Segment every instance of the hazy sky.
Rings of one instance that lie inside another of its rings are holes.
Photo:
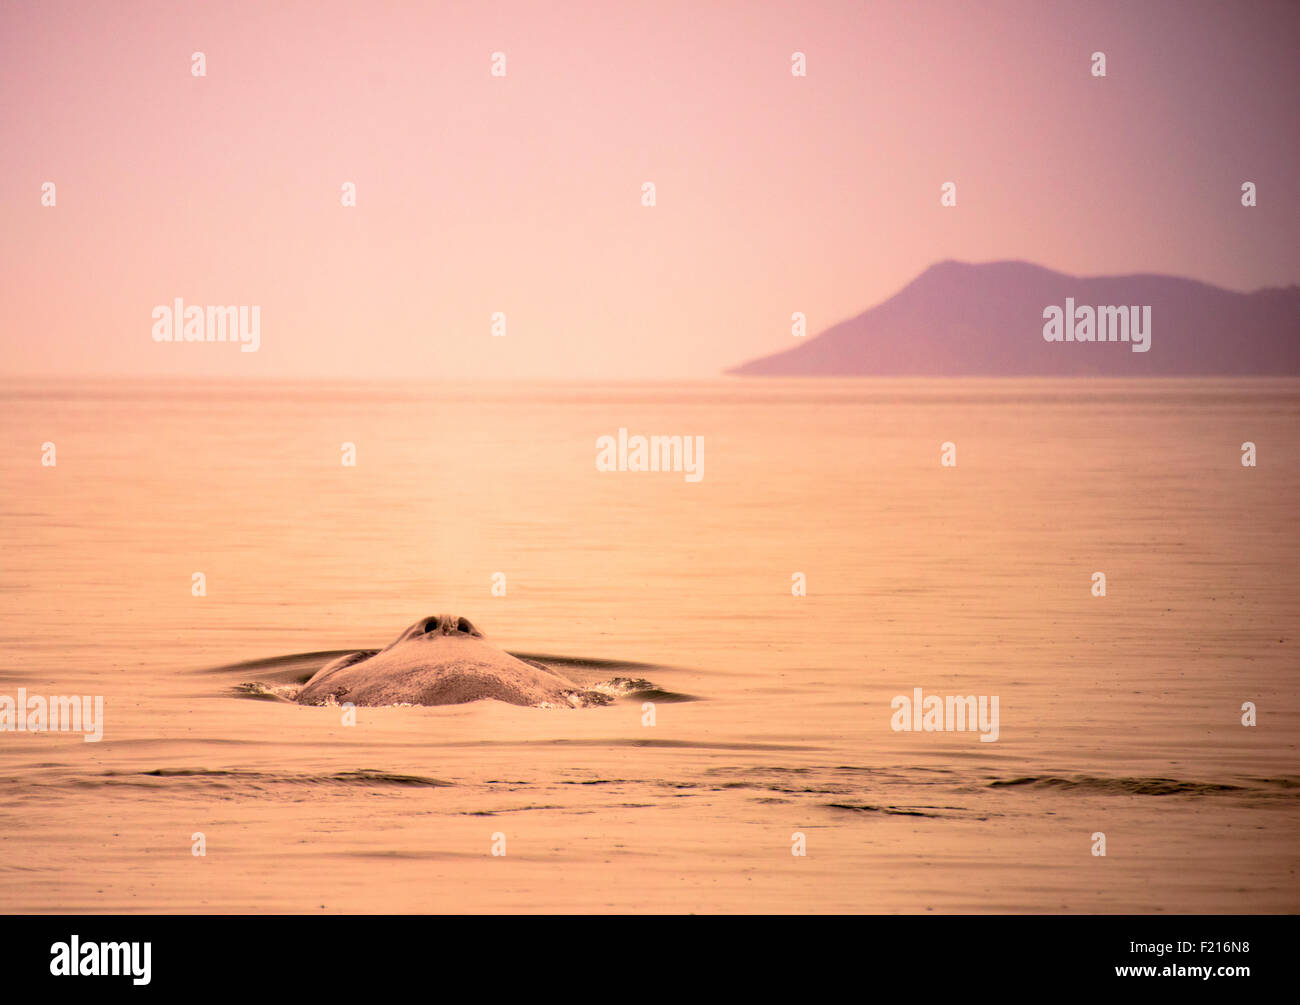
[[[566,377],[708,376],[744,359],[791,345],[790,313],[804,311],[812,333],[884,299],[936,260],[1021,258],[1079,274],[1146,271],[1188,275],[1242,290],[1299,280],[1300,4],[1289,2],[789,2],[489,3],[38,2],[0,3],[0,373]],[[261,349],[153,342],[151,310],[179,296],[189,304],[260,305]],[[1241,182],[1257,183],[1259,206],[1240,206]],[[957,207],[940,207],[940,185],[957,183]],[[490,336],[492,312],[506,312],[507,336]],[[807,78],[791,76],[794,51],[807,53]],[[1092,52],[1106,53],[1107,77],[1091,76]],[[657,206],[641,206],[642,182],[657,185]],[[206,77],[191,76],[192,52],[206,53]],[[357,184],[357,207],[339,203],[346,181]],[[57,206],[40,205],[45,181],[57,185]],[[506,77],[490,75],[495,51],[506,53]]]

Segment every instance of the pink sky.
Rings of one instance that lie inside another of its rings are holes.
[[[633,3],[32,3],[0,4],[0,374],[612,378],[713,375],[727,365],[791,345],[790,313],[804,311],[812,333],[886,298],[936,260],[1017,258],[1080,274],[1150,271],[1191,276],[1240,290],[1300,280],[1297,97],[1300,92],[1300,7],[1293,3],[676,2]],[[178,297],[191,304],[261,305],[261,350],[153,342],[151,309]],[[957,182],[958,207],[939,207],[940,184]],[[491,312],[507,312],[508,336],[490,337]],[[1240,184],[1257,183],[1259,207],[1240,206]],[[641,182],[656,182],[658,206],[641,208]],[[1090,53],[1106,52],[1108,77],[1090,75]],[[489,75],[492,52],[506,53],[508,77]],[[344,181],[357,183],[358,207],[339,205]],[[790,75],[793,51],[807,53],[808,77]],[[206,53],[207,77],[191,77],[190,53]],[[40,206],[44,181],[57,184],[57,207]]]

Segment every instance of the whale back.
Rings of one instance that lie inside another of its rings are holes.
[[[419,705],[459,704],[484,699],[494,699],[517,705],[536,706],[579,704],[585,693],[578,685],[543,664],[517,658],[490,643],[468,619],[444,614],[419,619],[385,649],[352,652],[323,666],[306,684],[295,698],[300,704],[350,703],[361,706],[406,704]]]

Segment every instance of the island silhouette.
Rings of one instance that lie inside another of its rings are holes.
[[[783,351],[756,358],[725,371],[731,375],[777,377],[893,376],[941,377],[964,376],[1146,377],[1161,376],[1300,376],[1300,284],[1241,293],[1187,278],[1150,274],[1086,277],[1071,276],[1020,260],[976,264],[947,260],[930,267],[892,297]],[[1049,341],[1044,338],[1045,317],[1068,304],[1086,307],[1150,308],[1149,344],[1143,352],[1124,342]]]

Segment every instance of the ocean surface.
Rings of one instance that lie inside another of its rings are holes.
[[[41,382],[0,383],[0,694],[103,696],[102,740],[65,732],[0,732],[0,910],[8,912],[642,912],[1292,912],[1300,909],[1299,613],[1300,381],[883,380],[588,384]],[[488,701],[449,707],[360,708],[349,726],[342,710],[277,700],[275,686],[347,649],[384,647],[420,616],[463,614],[503,649],[562,660],[586,684],[633,675],[668,693],[647,713],[644,694],[595,708],[526,708]],[[596,439],[629,434],[703,436],[703,474],[596,470]],[[893,730],[893,698],[923,695],[998,697],[998,733]],[[1257,466],[1242,466],[1245,441],[1256,444]],[[941,465],[942,444],[955,445],[956,466]],[[1093,596],[1093,573],[1105,572],[1106,596]]]

